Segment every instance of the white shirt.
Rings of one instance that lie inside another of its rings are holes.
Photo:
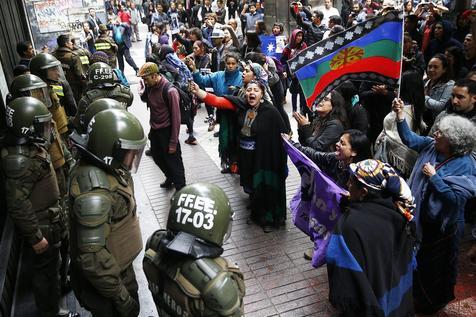
[[[329,18],[334,15],[340,16],[340,13],[336,8],[332,7],[330,9],[326,9],[325,6],[323,6],[319,8],[323,13],[324,17],[322,20],[321,24],[325,25],[326,27],[328,26]]]

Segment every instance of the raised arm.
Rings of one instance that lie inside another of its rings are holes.
[[[236,106],[227,99],[222,97],[219,97],[213,94],[207,92],[199,88],[199,87],[196,83],[192,82],[190,84],[190,92],[194,94],[200,99],[204,101],[207,105],[215,107],[218,109],[228,110],[232,110],[234,111],[236,110]]]
[[[410,130],[409,126],[405,120],[405,115],[403,109],[403,100],[395,98],[392,105],[392,110],[396,113],[397,127],[399,135],[403,143],[410,148],[418,152],[419,152],[429,144],[431,143],[433,139],[429,137],[425,137],[417,135],[417,134]]]

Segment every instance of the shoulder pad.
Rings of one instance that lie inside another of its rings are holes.
[[[111,187],[107,174],[101,169],[92,165],[79,165],[76,169],[71,181],[71,193],[73,197],[81,195],[83,193],[89,192],[94,189],[104,189],[109,190]]]
[[[237,282],[232,276],[232,273],[225,270],[212,259],[206,258],[196,260],[187,262],[182,268],[181,273],[188,281],[200,291],[201,297],[205,305],[205,309],[212,311],[220,316],[232,316],[237,314],[242,308],[242,299],[243,295]]]
[[[99,89],[91,89],[93,90],[89,90],[85,95],[89,98],[90,102],[95,101],[95,100],[104,96],[104,93]]]
[[[108,231],[105,225],[108,223],[112,206],[112,201],[108,196],[102,193],[92,192],[81,195],[75,199],[73,206],[73,217],[77,223],[76,230],[77,243],[78,249],[82,252],[96,252],[106,246],[106,236]]]
[[[79,196],[75,198],[73,209],[76,217],[79,223],[84,226],[89,227],[96,227],[107,222],[109,217],[109,213],[112,207],[112,203],[110,198],[106,195],[102,193],[91,192]]]
[[[8,154],[4,156],[4,152],[2,149],[2,168],[5,174],[9,178],[18,178],[24,175],[28,170],[31,164],[30,158],[21,154]]]

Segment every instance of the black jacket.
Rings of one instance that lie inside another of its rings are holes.
[[[325,26],[321,25],[317,25],[311,22],[303,20],[302,15],[295,13],[292,7],[290,9],[291,15],[295,18],[298,25],[305,31],[304,38],[304,42],[309,46],[322,40],[325,30]],[[303,11],[306,15],[309,21],[312,15],[310,11],[303,7]]]
[[[332,119],[326,121],[321,124],[317,133],[314,133],[315,124],[310,124],[303,126],[298,129],[299,138],[299,142],[304,146],[308,146],[318,151],[327,152],[332,151],[335,144],[338,141],[344,130],[342,123],[336,119]]]

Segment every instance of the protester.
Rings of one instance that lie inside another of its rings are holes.
[[[445,117],[438,123],[438,127],[431,137],[418,136],[410,130],[405,120],[403,110],[403,102],[399,99],[395,99],[393,106],[396,116],[398,131],[403,143],[419,153],[418,157],[409,180],[410,187],[415,198],[416,206],[415,214],[417,222],[417,232],[421,242],[417,255],[418,267],[414,274],[413,291],[416,313],[433,314],[443,308],[454,298],[454,288],[456,281],[458,250],[458,243],[463,233],[465,203],[468,198],[476,195],[476,164],[471,155],[476,143],[476,126],[469,120],[460,116],[450,115]]]
[[[151,111],[150,118],[151,129],[149,133],[149,139],[151,142],[151,153],[155,163],[156,163],[165,175],[165,181],[160,184],[160,188],[170,188],[174,187],[178,190],[185,186],[185,175],[178,136],[180,128],[180,119],[179,96],[178,91],[172,86],[167,86],[167,80],[162,77],[159,73],[159,68],[155,63],[147,62],[141,68],[138,74],[144,80],[145,86],[140,99],[146,102]],[[164,100],[163,95],[163,90],[168,88],[168,101]]]
[[[329,300],[339,311],[342,316],[383,316],[389,314],[397,316],[414,316],[411,292],[412,271],[414,259],[413,249],[415,243],[413,213],[413,197],[408,186],[389,165],[376,160],[365,160],[350,165],[349,200],[332,234],[326,255],[329,284]]]
[[[333,91],[323,98],[323,99],[316,107],[317,117],[311,123],[308,118],[297,112],[293,112],[293,116],[298,124],[299,141],[302,145],[311,147],[318,151],[329,152],[334,150],[333,147],[342,133],[348,126],[347,116],[345,108],[345,102],[342,96],[337,91]]]
[[[303,50],[307,48],[307,44],[303,40],[304,34],[302,30],[296,29],[292,33],[289,39],[289,44],[287,44],[282,54],[281,60],[280,60],[283,65],[287,65],[287,61],[293,58],[298,53]],[[289,88],[291,94],[292,100],[292,108],[293,112],[297,112],[297,99],[299,95],[300,112],[303,114],[309,113],[308,109],[306,105],[306,100],[304,94],[300,85],[297,77],[289,72],[288,66],[285,67],[287,68],[286,73],[291,81]]]
[[[242,86],[242,73],[238,67],[239,57],[233,53],[227,53],[224,59],[226,66],[225,71],[219,71],[205,75],[200,73],[196,68],[194,63],[189,60],[187,61],[188,65],[192,72],[194,81],[203,88],[208,87],[212,87],[214,92],[217,96],[231,95]],[[222,173],[231,173],[230,167],[236,160],[236,139],[237,132],[235,116],[227,109],[222,109],[216,113],[220,124],[219,136],[219,143],[218,148],[221,160]],[[207,109],[209,124],[208,130],[213,131],[215,125],[213,115],[213,108]]]
[[[246,85],[246,97],[242,98],[230,96],[219,97],[201,90],[198,85],[193,83],[191,87],[192,92],[206,103],[215,107],[235,111],[237,116],[240,131],[239,140],[240,144],[239,155],[240,183],[244,191],[250,195],[251,219],[255,221],[262,226],[265,233],[272,232],[274,227],[282,225],[286,217],[286,192],[285,188],[286,168],[286,156],[281,139],[281,133],[285,133],[285,127],[280,115],[273,105],[264,99],[265,89],[264,85],[256,81],[252,81]]]
[[[417,158],[417,153],[404,145],[398,134],[397,126],[394,112],[390,112],[384,119],[382,131],[376,140],[374,158],[390,164],[401,173],[404,178],[409,177]],[[405,104],[404,109],[405,117],[412,131],[420,135],[425,134],[427,130],[427,126],[423,123],[424,101],[424,92],[423,81],[418,73],[409,71],[402,74],[401,87],[401,98]]]
[[[432,126],[435,118],[444,108],[446,104],[451,97],[451,93],[455,82],[451,80],[452,74],[452,69],[445,55],[441,54],[437,54],[429,61],[427,71],[428,79],[425,84],[425,106],[427,109],[425,120],[428,126]]]

